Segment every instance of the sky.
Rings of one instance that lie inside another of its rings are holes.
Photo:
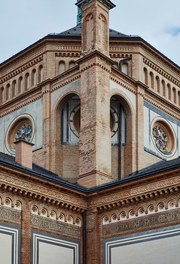
[[[42,38],[50,33],[60,33],[76,25],[77,8],[75,5],[76,0],[0,0],[0,31],[1,35],[0,42],[0,63]],[[149,1],[141,0],[110,0],[117,6],[110,11],[110,28],[129,35],[138,35],[144,39],[166,56],[180,66],[180,0],[153,0]]]

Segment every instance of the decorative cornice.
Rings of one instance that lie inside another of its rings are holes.
[[[147,58],[143,58],[143,62],[147,65],[152,69],[159,73],[159,74],[163,76],[171,82],[178,86],[179,88],[180,86],[180,81],[176,79],[171,75],[156,64],[148,59]]]
[[[68,194],[66,190],[63,190],[63,187],[54,184],[49,188],[50,183],[45,180],[38,179],[33,177],[33,175],[31,179],[29,174],[16,173],[16,176],[12,175],[16,172],[9,170],[4,174],[1,168],[0,179],[0,189],[4,191],[12,193],[17,195],[20,197],[26,197],[29,199],[35,200],[41,202],[45,204],[52,205],[57,207],[75,211],[79,212],[83,212],[86,208],[86,202],[80,197],[76,194],[72,192]],[[6,176],[8,172],[8,177]]]
[[[56,52],[55,55],[57,57],[76,57],[80,58],[81,54],[81,52],[73,52],[75,51],[71,52],[67,52],[61,51],[63,52]]]
[[[15,70],[14,70],[0,78],[0,84],[1,84],[16,76],[17,75],[18,75],[26,70],[31,67],[35,65],[43,60],[43,55],[41,55],[36,58],[32,60],[31,60],[27,63],[21,66]]]
[[[92,199],[90,203],[90,207],[96,207],[101,211],[123,206],[136,203],[141,202],[160,197],[162,197],[170,193],[174,193],[179,192],[180,188],[180,183],[179,170],[176,171],[178,172],[174,172],[173,176],[168,174],[168,177],[165,178],[165,174],[161,175],[158,176],[163,178],[159,179],[152,179],[148,181],[144,178],[144,183],[140,183],[142,182],[137,180],[137,182],[133,184],[128,184],[127,186],[123,186],[119,187],[119,189],[115,191],[112,190],[105,194],[106,195],[101,195],[101,197],[96,197],[96,199]]]

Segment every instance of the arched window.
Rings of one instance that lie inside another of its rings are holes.
[[[147,86],[148,84],[148,72],[146,68],[144,68],[144,82]]]
[[[2,104],[4,101],[4,87],[1,87],[0,92],[0,103]]]
[[[124,74],[128,75],[129,74],[128,63],[126,62],[121,62],[120,65],[121,70]]]
[[[30,87],[30,79],[29,74],[28,72],[25,76],[25,88],[24,86],[25,90],[25,91],[29,89]]]
[[[37,80],[36,69],[34,69],[32,70],[31,79],[31,85],[32,87],[36,85]]]
[[[115,145],[120,143],[121,141],[121,144],[125,144],[126,140],[126,118],[124,110],[119,100],[118,101],[115,96],[111,98],[110,118],[111,139],[112,144]]]
[[[168,99],[171,100],[171,88],[170,84],[167,84],[167,87]]]
[[[17,86],[16,81],[15,79],[12,83],[12,96],[13,98],[16,94],[16,92]]]
[[[10,84],[7,84],[6,87],[6,100],[9,100],[10,98]]]
[[[40,65],[38,71],[38,81],[39,83],[43,81],[43,67],[44,66]]]
[[[159,94],[160,92],[160,81],[158,76],[156,76],[156,89]]]
[[[70,61],[69,64],[69,69],[74,67],[75,66],[75,62],[74,61]]]
[[[23,91],[23,77],[21,77],[23,76],[19,77],[18,84],[18,93],[22,93]]]
[[[64,72],[65,72],[65,62],[64,61],[60,61],[59,64],[59,72],[60,74]]]
[[[153,72],[150,72],[150,88],[154,89],[154,76]]]
[[[63,144],[68,144],[72,145],[80,143],[79,142],[80,122],[80,100],[78,96],[74,96],[66,102],[63,108],[61,116],[61,122],[62,126],[61,133],[61,140]]]
[[[165,98],[166,94],[166,90],[165,81],[163,79],[161,83],[162,83],[162,94]]]
[[[173,102],[176,104],[177,103],[176,90],[174,86],[172,90],[173,94]]]

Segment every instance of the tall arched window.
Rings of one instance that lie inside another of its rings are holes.
[[[26,73],[25,78],[25,85],[24,89],[25,87],[25,91],[29,89],[30,87],[30,80],[29,73]]]
[[[65,72],[65,62],[64,61],[60,61],[59,64],[59,72],[60,74],[64,72]]]
[[[6,87],[6,100],[9,100],[10,98],[10,84],[7,84]]]
[[[168,99],[171,100],[171,87],[169,83],[167,85]]]
[[[166,90],[165,81],[163,79],[161,83],[162,83],[162,94],[165,98],[166,94]]]
[[[43,67],[44,66],[40,65],[38,71],[38,81],[39,83],[43,81]]]
[[[150,88],[154,89],[154,76],[153,72],[150,72]]]
[[[80,122],[80,100],[78,96],[74,96],[66,102],[63,108],[61,116],[61,122],[62,126],[61,133],[61,140],[63,144],[68,144],[72,145],[80,143],[79,142]]]
[[[22,93],[23,91],[23,77],[21,77],[23,76],[19,77],[18,84],[18,93]]]
[[[15,96],[17,91],[16,92],[17,86],[16,81],[15,79],[12,83],[12,97],[14,97]]]
[[[160,92],[160,81],[158,76],[156,76],[156,90],[159,94]]]
[[[36,73],[36,69],[34,69],[32,70],[31,79],[31,85],[32,87],[36,85],[37,80],[36,77],[37,79]]]
[[[69,64],[69,69],[74,67],[75,66],[75,62],[74,61],[70,61]]]
[[[148,72],[146,68],[144,68],[144,82],[147,86],[148,84]]]
[[[176,90],[174,86],[172,90],[173,94],[173,102],[176,104],[177,103]]]

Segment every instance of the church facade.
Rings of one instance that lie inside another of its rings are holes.
[[[4,264],[87,264],[93,264],[142,263],[179,264],[179,254],[180,237],[180,70],[178,66],[140,37],[123,34],[109,28],[109,12],[115,6],[110,0],[79,0],[76,4],[78,8],[78,24],[73,28],[58,34],[50,34],[0,64],[0,246],[0,261]]]

